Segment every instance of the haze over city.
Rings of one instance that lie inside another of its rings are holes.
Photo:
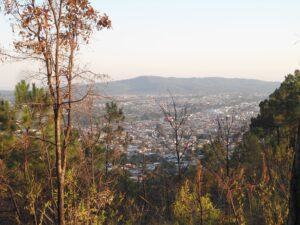
[[[208,77],[212,76],[246,78],[274,81],[282,81],[287,73],[292,72],[300,66],[300,44],[296,44],[300,37],[300,30],[299,26],[300,16],[298,12],[300,2],[292,0],[283,1],[239,1],[235,0],[223,1],[218,0],[206,1],[198,1],[194,0],[184,1],[177,0],[149,1],[128,0],[124,1],[113,0],[109,1],[94,1],[96,8],[109,15],[113,23],[113,28],[97,33],[88,46],[84,46],[80,56],[83,63],[96,72],[108,74],[112,80],[126,79],[142,75],[154,75],[170,77]],[[31,63],[15,64],[7,64],[1,63],[0,89],[13,89],[16,82],[28,75],[25,71],[32,70]],[[12,38],[9,20],[1,14],[0,19],[0,46],[7,48],[12,45]]]

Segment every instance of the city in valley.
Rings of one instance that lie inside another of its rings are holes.
[[[263,100],[266,96],[263,94],[258,94],[250,95],[234,93],[229,94],[205,95],[174,95],[169,94],[163,95],[131,95],[115,96],[112,98],[124,112],[125,119],[122,125],[125,131],[130,138],[130,142],[127,146],[112,147],[127,155],[127,162],[123,168],[129,172],[130,178],[137,181],[141,181],[147,172],[153,172],[158,166],[162,167],[171,174],[176,174],[177,160],[175,146],[174,131],[162,110],[165,109],[174,116],[174,102],[177,112],[177,117],[186,116],[185,123],[182,128],[186,133],[182,138],[183,148],[180,157],[182,157],[181,166],[183,170],[187,170],[191,166],[196,165],[199,159],[203,156],[201,150],[204,145],[209,143],[212,139],[216,138],[219,127],[218,122],[225,126],[227,121],[230,131],[231,140],[235,136],[239,136],[238,140],[232,141],[231,146],[232,149],[247,129],[252,117],[258,116],[259,108],[259,102]],[[105,106],[105,102],[99,102],[100,111],[104,111]],[[109,163],[109,171],[117,168],[112,163]],[[179,115],[185,109],[185,115]]]

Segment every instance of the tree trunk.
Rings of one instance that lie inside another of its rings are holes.
[[[177,154],[177,159],[178,173],[178,177],[180,181],[181,179],[181,161],[180,156],[178,151]]]
[[[227,138],[226,151],[226,176],[229,177],[230,171],[230,163],[229,148],[229,138]]]
[[[108,157],[108,153],[109,155],[108,149],[108,145],[106,142],[105,149],[106,147],[105,154],[105,182],[107,182],[108,178],[108,162],[109,164]]]
[[[293,163],[291,180],[290,185],[290,193],[289,208],[289,212],[288,225],[300,225],[300,125],[299,123],[298,128],[297,140],[296,142],[294,159]]]
[[[181,179],[181,159],[179,145],[178,129],[176,127],[175,132],[175,148],[177,159],[178,173],[178,177],[180,181]]]
[[[55,122],[55,134],[56,154],[56,162],[57,178],[58,198],[58,224],[61,225],[65,225],[64,212],[64,170],[62,164],[62,157],[61,136],[61,110],[59,104],[56,104],[56,105],[54,109],[55,118],[54,116]]]
[[[62,172],[59,176],[61,177],[58,180],[58,213],[59,221],[59,225],[65,225],[64,208],[64,176]]]

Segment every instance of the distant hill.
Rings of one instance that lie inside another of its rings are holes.
[[[180,78],[168,77],[168,78],[156,76],[141,76],[135,78],[110,82],[108,83],[97,83],[95,88],[99,91],[107,95],[122,95],[126,94],[131,95],[151,95],[168,94],[169,90],[173,95],[179,94],[183,95],[188,94],[193,94],[206,95],[228,93],[253,94],[259,94],[268,95],[281,85],[279,82],[272,82],[250,79],[226,78],[213,77],[201,78]],[[0,90],[0,99],[5,99],[13,101],[14,95],[14,91],[4,91]]]
[[[132,94],[136,95],[153,94],[153,95],[160,94],[164,94],[168,93],[168,89],[173,94],[198,94],[202,95],[227,93],[256,94],[268,94],[273,92],[281,84],[278,82],[271,82],[251,79],[225,78],[214,77],[200,78],[179,78],[169,77],[169,78],[154,76],[141,76],[136,78],[124,80],[109,82],[108,84],[98,83],[96,89],[109,95],[115,95]]]

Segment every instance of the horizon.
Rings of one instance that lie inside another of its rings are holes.
[[[268,82],[281,83],[288,74],[292,74],[294,72],[292,71],[284,75],[284,77],[280,80],[271,80],[253,77],[247,77],[239,76],[241,77],[235,76],[226,75],[220,76],[215,75],[207,76],[200,75],[198,76],[188,76],[184,75],[180,76],[164,75],[146,75],[148,74],[142,75],[138,75],[134,76],[128,75],[125,77],[116,77],[116,78],[108,76],[107,81],[97,81],[96,83],[108,82],[109,83],[118,81],[122,81],[134,79],[142,77],[152,77],[169,78],[190,79],[194,78],[201,79],[211,78],[232,79],[251,80],[255,80],[259,81]],[[0,82],[0,91],[10,91],[14,90],[16,84],[22,80],[27,80],[27,79],[26,75],[25,77],[20,75],[18,79],[15,79],[15,83],[14,83],[7,88],[3,88],[3,87]],[[34,83],[38,84],[39,83],[34,81],[36,80],[30,80],[30,83]],[[296,68],[294,71],[297,70]],[[26,73],[26,71],[23,72]],[[0,67],[1,69],[1,64]]]
[[[274,83],[281,83],[281,81],[272,81],[259,79],[253,78],[246,78],[232,77],[214,76],[210,76],[192,77],[179,77],[171,76],[149,75],[141,75],[139,76],[126,78],[124,79],[115,79],[117,80],[108,79],[108,81],[104,81],[96,82],[97,83],[103,83],[107,82],[108,84],[110,83],[117,82],[121,81],[132,80],[144,77],[153,77],[169,79],[174,79],[172,78],[181,79],[204,79],[215,78],[219,79],[238,80],[249,80],[265,82]],[[0,87],[0,91],[14,91],[15,86],[10,89],[1,89]],[[20,79],[20,81],[22,80],[24,79]],[[34,83],[33,81],[32,83]]]
[[[123,81],[127,80],[140,78],[143,77],[151,77],[166,78],[166,79],[170,78],[187,79],[202,79],[213,78],[228,79],[232,79],[249,80],[254,80],[266,82],[272,82],[279,83],[283,81],[277,80],[267,80],[256,78],[244,78],[232,76],[233,77],[229,76],[178,76],[160,75],[137,75],[139,76],[130,77],[123,79],[122,78],[113,80],[110,80],[107,82]]]
[[[283,3],[276,0],[242,2],[235,0],[229,0],[225,2],[214,0],[208,2],[192,0],[185,2],[174,0],[143,2],[136,0],[129,0],[125,2],[114,0],[101,2],[92,0],[92,2],[99,11],[107,13],[112,21],[113,28],[95,33],[89,45],[82,47],[82,51],[79,55],[81,64],[86,66],[94,72],[109,75],[112,80],[124,80],[147,74],[155,76],[184,78],[185,77],[216,77],[250,79],[279,82],[283,80],[285,76],[300,67],[300,44],[298,44],[300,31],[299,26],[300,16],[298,12],[300,1],[288,0]],[[28,71],[36,70],[29,62],[16,64],[6,63],[0,63],[1,74],[0,79],[0,89],[13,89],[15,84],[22,79],[26,79]],[[13,36],[8,18],[0,14],[0,45],[11,49]]]

